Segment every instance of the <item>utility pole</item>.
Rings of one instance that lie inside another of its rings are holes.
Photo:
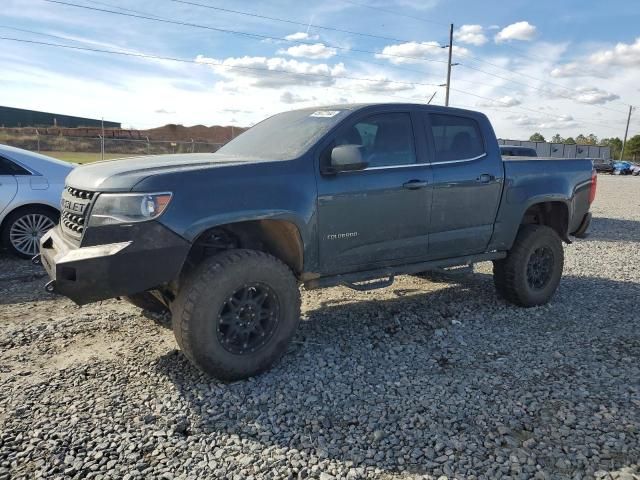
[[[452,59],[453,39],[454,23],[450,24],[450,29],[448,51],[448,63],[447,78],[446,87],[445,106],[449,106],[449,101],[450,85],[451,77]]]
[[[620,161],[622,161],[625,149],[628,133],[630,121],[630,119],[633,107],[630,104],[629,108],[628,117],[626,125],[625,133],[620,156]]]
[[[101,134],[102,132],[101,139],[101,160],[104,160],[104,154],[105,140],[104,121],[103,116],[101,119]]]

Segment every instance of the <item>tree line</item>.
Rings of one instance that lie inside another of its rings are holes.
[[[574,138],[570,137],[565,138],[557,133],[551,137],[549,141],[555,143],[607,146],[611,148],[611,157],[616,160],[620,158],[620,154],[622,149],[622,140],[618,137],[605,138],[599,139],[595,134],[591,133],[587,135],[580,134]],[[625,149],[624,159],[633,160],[640,157],[640,135],[636,135],[628,139]],[[543,142],[547,141],[543,135],[537,132],[530,136],[529,140],[535,142]]]

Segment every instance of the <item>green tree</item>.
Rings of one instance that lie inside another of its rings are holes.
[[[554,143],[564,143],[564,139],[560,134],[556,133],[551,139],[551,142]]]
[[[611,159],[619,160],[622,147],[622,140],[616,136],[611,138],[606,138],[601,140],[601,145],[610,147],[611,155]]]
[[[576,144],[576,140],[575,140],[571,137],[567,137],[564,141],[565,144]]]
[[[598,145],[598,138],[595,134],[591,133],[587,136],[587,139],[590,145]]]
[[[543,135],[537,132],[532,135],[531,135],[529,140],[533,142],[545,142],[545,139]]]
[[[629,159],[634,160],[640,155],[640,135],[636,135],[629,139],[625,147],[625,156],[624,154],[625,159]]]
[[[579,134],[575,139],[575,141],[577,144],[584,145],[588,144],[588,140],[586,136],[583,134]]]

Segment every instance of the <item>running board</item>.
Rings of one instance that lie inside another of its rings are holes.
[[[382,284],[391,280],[389,284],[393,283],[393,277],[398,275],[413,274],[426,271],[442,269],[442,268],[460,266],[469,266],[479,262],[497,260],[505,258],[507,254],[506,252],[490,252],[482,254],[416,263],[397,266],[393,266],[359,272],[335,275],[314,279],[304,282],[304,285],[307,290],[343,285],[350,286],[363,282],[379,279],[387,279],[377,283]],[[384,288],[378,286],[369,289],[378,288]]]
[[[391,286],[394,282],[395,276],[390,276],[386,279],[382,279],[375,281],[367,281],[359,283],[343,282],[342,286],[343,285],[351,289],[358,291],[369,291],[377,289],[385,288]]]

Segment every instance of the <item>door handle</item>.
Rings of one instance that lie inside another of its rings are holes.
[[[495,180],[496,177],[494,175],[488,174],[481,174],[476,180],[477,182],[484,183],[490,183],[491,181]]]
[[[403,188],[411,190],[414,190],[424,188],[428,186],[428,182],[420,180],[415,180],[415,179],[407,182],[403,184]]]

